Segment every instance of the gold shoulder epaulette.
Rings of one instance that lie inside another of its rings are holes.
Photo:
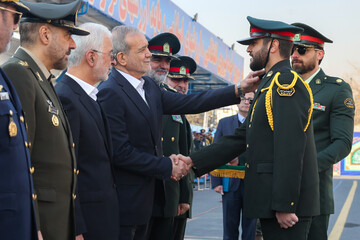
[[[311,102],[309,110],[308,120],[307,124],[304,129],[304,133],[306,131],[309,125],[311,118],[313,107],[313,99],[311,90],[308,84],[301,79],[301,78],[295,71],[291,70],[291,72],[294,76],[293,80],[292,80],[291,84],[280,84],[278,80],[279,77],[281,73],[279,72],[276,73],[269,87],[267,88],[262,89],[261,92],[267,91],[265,98],[265,106],[268,119],[268,122],[273,132],[274,128],[272,107],[273,105],[273,97],[272,90],[275,83],[278,87],[277,89],[277,93],[281,96],[285,96],[290,97],[295,93],[295,89],[294,87],[298,79],[304,84],[309,93],[310,98]]]

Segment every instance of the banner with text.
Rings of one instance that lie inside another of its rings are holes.
[[[243,78],[243,70],[244,58],[238,54],[217,37],[200,24],[195,21],[174,3],[168,0],[88,0],[90,6],[100,11],[104,14],[126,25],[130,25],[139,28],[147,37],[151,38],[162,32],[170,32],[176,35],[179,39],[181,43],[181,49],[178,55],[185,55],[194,58],[197,64],[214,74],[232,83],[236,83]]]

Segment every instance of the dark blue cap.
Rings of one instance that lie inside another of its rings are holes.
[[[82,4],[82,0],[75,0],[74,2],[66,4],[59,4],[39,3],[35,3],[23,1],[21,2],[31,10],[23,14],[23,16],[20,22],[47,23],[58,27],[62,27],[68,29],[72,34],[77,35],[88,35],[89,33],[88,31],[75,27],[77,19],[77,13]]]
[[[149,45],[148,47],[151,53],[155,56],[176,58],[174,55],[178,53],[180,49],[180,42],[178,38],[173,34],[168,32],[166,32],[157,35],[148,41]]]
[[[197,67],[197,65],[195,61],[190,57],[186,56],[182,56],[177,59],[172,60],[170,63],[170,67],[168,75],[169,78],[176,79],[180,79],[189,78],[193,79],[194,78],[190,75],[195,72]]]
[[[294,44],[308,46],[308,45],[317,46],[321,48],[323,48],[325,42],[330,43],[334,42],[323,35],[313,28],[305,24],[301,23],[293,23],[292,25],[303,28],[304,30],[305,31],[300,34],[295,34]]]
[[[302,28],[295,26],[279,21],[259,19],[248,16],[247,19],[250,24],[250,37],[245,39],[239,40],[238,43],[245,45],[249,45],[252,41],[256,39],[269,37],[272,38],[282,39],[290,41],[294,41],[295,34],[303,32]]]

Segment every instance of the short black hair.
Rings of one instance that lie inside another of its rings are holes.
[[[293,46],[293,42],[287,40],[274,38],[278,41],[279,41],[279,46],[280,56],[284,58],[289,59],[291,55],[291,51]],[[267,37],[269,38],[264,38],[263,42],[263,46],[267,45],[273,38],[271,38]]]
[[[19,24],[20,43],[21,46],[36,44],[35,43],[38,36],[38,32],[41,25],[44,25],[44,23],[37,23],[27,22],[23,22]]]

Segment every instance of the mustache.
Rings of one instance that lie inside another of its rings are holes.
[[[156,68],[158,69],[154,69],[154,71],[155,73],[160,72],[166,72],[167,74],[168,70],[167,69],[161,68]]]
[[[293,58],[292,63],[303,63],[303,61],[302,60],[294,59]]]

